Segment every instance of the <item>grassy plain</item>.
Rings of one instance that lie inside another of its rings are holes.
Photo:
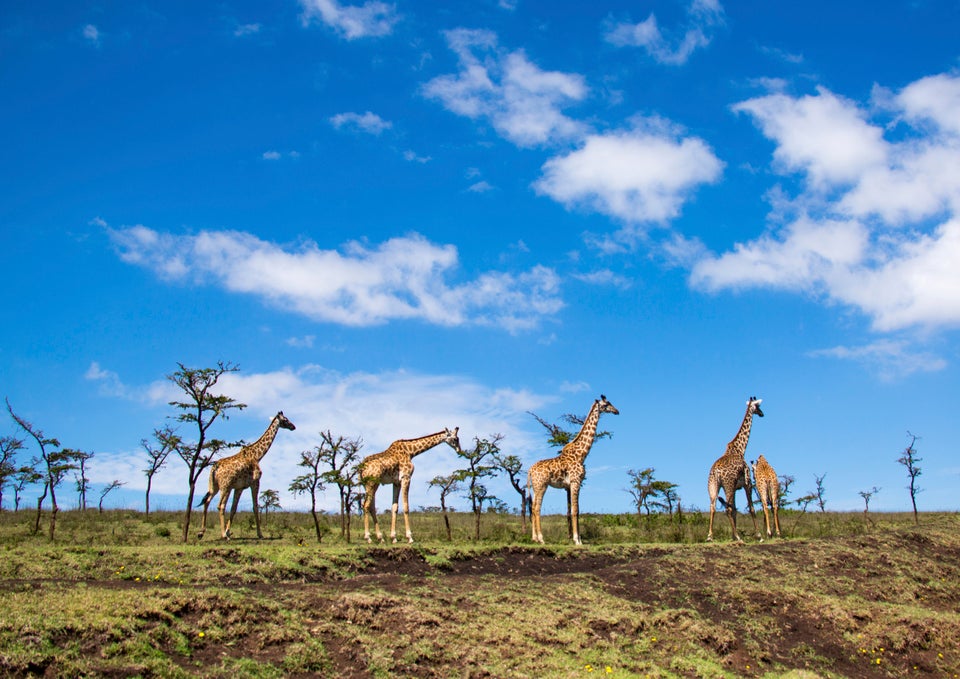
[[[472,515],[454,514],[454,542],[447,542],[439,514],[414,515],[415,545],[369,545],[342,541],[335,530],[318,546],[308,514],[272,513],[266,521],[265,540],[257,541],[249,514],[238,516],[235,540],[179,543],[179,513],[61,512],[55,541],[31,533],[33,512],[0,512],[0,674],[7,676],[329,677],[780,677],[958,677],[960,665],[960,514],[921,514],[919,527],[908,514],[786,514],[781,521],[788,538],[731,544],[728,525],[720,524],[715,543],[705,545],[705,516],[688,513],[682,525],[665,517],[586,516],[582,525],[587,546],[570,546],[563,516],[545,521],[546,547],[531,545],[516,516],[484,515],[481,542],[472,541]]]

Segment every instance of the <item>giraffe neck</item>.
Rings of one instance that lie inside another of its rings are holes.
[[[247,455],[257,460],[261,460],[268,451],[277,434],[279,427],[279,418],[275,416],[261,437],[255,442],[246,447],[244,451]]]
[[[407,440],[402,442],[402,448],[407,455],[411,458],[432,448],[440,444],[446,439],[447,432],[440,432],[416,439]]]
[[[600,414],[600,401],[594,403],[581,429],[574,439],[567,444],[561,451],[561,456],[573,458],[582,463],[590,450],[596,435],[597,427]]]
[[[743,459],[750,434],[752,426],[752,418],[751,405],[748,404],[747,410],[739,430],[735,437],[731,440],[727,447],[727,454],[737,456]]]

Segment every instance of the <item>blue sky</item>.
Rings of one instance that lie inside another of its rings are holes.
[[[600,422],[614,437],[598,442],[589,456],[581,512],[630,511],[627,470],[649,467],[678,485],[684,505],[707,508],[706,472],[739,428],[748,396],[761,396],[766,417],[756,422],[746,456],[764,455],[801,495],[824,473],[828,509],[861,509],[858,491],[880,486],[870,508],[896,511],[909,507],[905,470],[895,461],[915,433],[922,466],[920,508],[957,510],[960,287],[960,5],[947,1],[807,3],[684,1],[565,3],[514,0],[431,3],[290,0],[276,3],[6,2],[0,10],[0,132],[5,161],[0,169],[4,334],[0,347],[0,386],[16,412],[68,447],[95,452],[89,472],[96,488],[120,478],[114,505],[142,507],[145,460],[139,443],[172,414],[169,376],[180,362],[198,368],[229,360],[242,369],[222,382],[225,392],[250,406],[216,431],[222,438],[254,440],[281,408],[299,428],[281,433],[264,463],[263,488],[276,488],[286,509],[305,506],[286,491],[301,452],[320,443],[320,430],[363,439],[365,455],[391,443],[459,425],[462,443],[502,433],[504,450],[530,463],[555,454],[530,412],[555,422],[565,413],[584,414],[602,392],[621,412]],[[410,500],[415,506],[439,504],[427,481],[458,466],[446,447],[418,456]],[[179,510],[186,496],[186,468],[173,458],[155,482],[154,505]],[[561,511],[565,494],[549,490],[544,510]],[[513,506],[517,498],[504,479],[492,490]]]

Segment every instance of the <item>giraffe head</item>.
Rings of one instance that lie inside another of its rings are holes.
[[[600,413],[609,413],[617,415],[619,414],[619,410],[611,403],[607,399],[604,395],[601,394],[600,398],[597,402],[599,405],[599,409]]]
[[[459,427],[456,427],[452,430],[445,428],[445,436],[443,441],[452,447],[457,452],[461,451],[458,435]]]
[[[285,429],[292,431],[296,429],[295,425],[284,415],[282,411],[279,411],[276,416],[278,420],[278,426]]]
[[[761,417],[765,417],[760,407],[761,402],[762,404],[762,399],[759,399],[754,396],[749,399],[747,403],[748,407],[748,411],[751,415],[755,414]]]

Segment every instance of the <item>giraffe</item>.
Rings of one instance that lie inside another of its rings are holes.
[[[767,537],[772,537],[771,526],[768,509],[768,502],[772,509],[776,536],[781,537],[778,514],[779,496],[779,480],[774,469],[768,462],[762,454],[756,461],[751,462],[755,485],[764,512]]]
[[[584,461],[590,450],[595,437],[599,418],[602,413],[620,414],[617,409],[602,395],[594,403],[577,436],[565,445],[558,456],[538,461],[529,468],[527,487],[532,489],[533,496],[531,509],[532,541],[544,544],[541,528],[541,508],[544,495],[548,486],[567,489],[568,509],[571,519],[574,543],[578,545],[582,544],[578,527],[579,501],[579,489],[586,475]]]
[[[218,506],[222,539],[229,539],[230,529],[243,490],[251,488],[253,508],[258,538],[262,539],[258,502],[259,485],[262,472],[258,463],[268,451],[279,429],[295,430],[295,425],[280,411],[272,419],[262,436],[255,442],[242,448],[237,454],[215,461],[211,468],[208,490],[198,504],[204,506],[202,526],[197,538],[202,539],[205,533],[208,507],[214,496],[221,490],[221,496]],[[229,519],[225,522],[225,508],[231,491],[233,491],[233,501]]]
[[[369,529],[369,519],[372,514],[375,531],[378,541],[384,541],[378,522],[375,501],[376,492],[380,485],[392,484],[393,490],[391,529],[391,540],[396,544],[396,524],[399,499],[402,493],[403,505],[403,515],[407,541],[413,543],[409,520],[409,486],[414,468],[411,458],[442,443],[448,443],[455,451],[460,452],[460,444],[458,434],[459,426],[452,430],[448,429],[421,438],[395,441],[384,451],[367,456],[360,464],[360,480],[365,490],[365,496],[363,500],[364,522],[364,537],[368,543],[372,542]]]
[[[737,434],[727,445],[725,454],[713,463],[708,478],[708,489],[710,497],[710,515],[707,541],[713,541],[713,524],[719,490],[723,489],[725,497],[722,501],[731,523],[733,540],[743,542],[737,531],[736,522],[735,491],[743,487],[747,496],[748,507],[753,521],[757,537],[761,537],[752,501],[752,487],[750,475],[744,455],[751,431],[753,414],[764,417],[760,405],[762,400],[752,396],[748,401],[743,421]]]

